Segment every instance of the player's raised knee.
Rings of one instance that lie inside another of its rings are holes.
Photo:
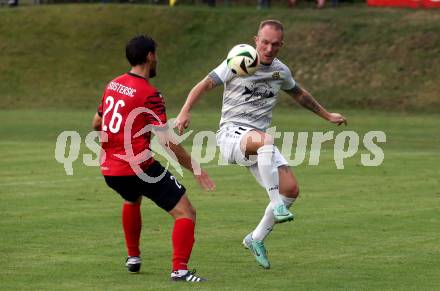
[[[272,146],[274,145],[274,141],[273,137],[267,134],[261,134],[263,135],[262,139],[263,141],[263,145],[268,145]]]
[[[273,146],[274,142],[274,141],[273,137],[263,132],[255,131],[253,131],[252,138],[252,142],[256,144],[258,144],[259,147],[266,146]]]
[[[246,136],[243,140],[245,143],[245,145],[242,144],[246,150],[246,152],[250,154],[254,154],[262,147],[269,146],[273,146],[274,142],[274,139],[269,135],[263,132],[258,131],[256,130],[252,130],[246,134]]]

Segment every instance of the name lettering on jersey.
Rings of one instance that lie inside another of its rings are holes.
[[[134,97],[135,92],[136,94],[136,89],[129,87],[123,85],[113,81],[108,85],[107,89],[110,90],[114,91],[119,93],[130,97]]]
[[[275,97],[275,93],[271,90],[272,88],[268,85],[264,83],[256,84],[254,83],[249,86],[248,85],[244,87],[245,91],[242,94],[242,96],[250,95],[244,99],[247,101],[253,97],[270,98]]]

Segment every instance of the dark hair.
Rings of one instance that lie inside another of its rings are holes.
[[[129,63],[134,66],[146,63],[146,58],[149,52],[155,53],[156,49],[156,42],[150,37],[146,35],[138,35],[129,41],[126,46],[126,57]]]

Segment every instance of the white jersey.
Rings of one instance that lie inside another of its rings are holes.
[[[275,58],[271,65],[264,65],[260,64],[255,74],[253,75],[241,77],[232,73],[225,61],[212,71],[209,75],[217,85],[224,84],[222,114],[220,122],[220,127],[228,124],[243,125],[264,131],[269,128],[272,121],[272,111],[276,103],[278,92],[281,90],[289,90],[295,87],[295,82],[288,67],[279,60]]]

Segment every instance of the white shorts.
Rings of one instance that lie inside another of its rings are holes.
[[[216,137],[217,145],[219,146],[221,155],[224,160],[231,164],[236,164],[246,166],[256,179],[260,185],[264,187],[259,173],[257,160],[256,157],[246,158],[246,157],[240,146],[243,136],[250,131],[255,129],[246,126],[228,125],[224,126],[217,132]],[[284,157],[282,156],[277,147],[275,147],[274,160],[274,164],[277,168],[284,165],[288,165],[288,163]]]

